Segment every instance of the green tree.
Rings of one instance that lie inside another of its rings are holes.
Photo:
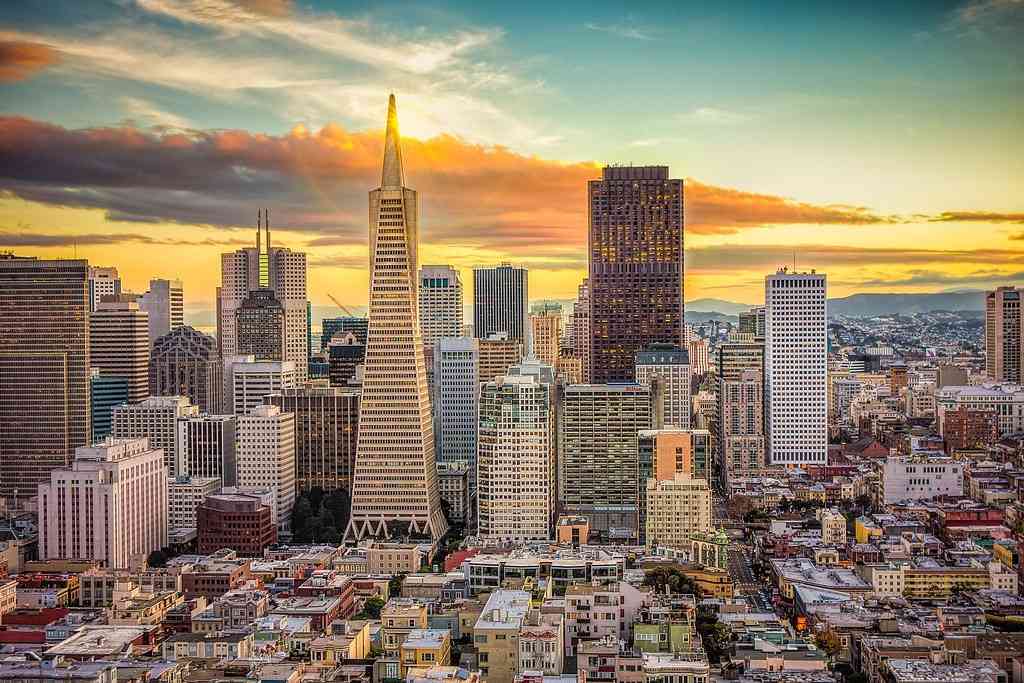
[[[401,590],[406,574],[404,572],[392,577],[389,581],[389,596],[393,597],[401,595]]]
[[[359,614],[355,615],[355,618],[360,619],[379,619],[382,609],[386,604],[383,599],[376,597],[371,597],[365,601],[363,608]]]
[[[147,565],[154,568],[165,567],[168,558],[164,550],[155,550],[150,553],[147,558]]]
[[[701,599],[703,592],[697,583],[678,568],[674,567],[658,567],[645,573],[644,585],[655,587],[656,591],[662,593],[668,588],[672,593],[681,594],[693,594],[697,600]]]
[[[296,542],[303,543],[308,542],[310,531],[310,523],[314,514],[312,506],[306,492],[301,492],[293,508],[292,519],[292,529],[293,537]]]
[[[827,629],[817,633],[815,637],[815,643],[820,650],[824,651],[832,660],[836,657],[842,649],[842,643],[837,633],[831,629]]]

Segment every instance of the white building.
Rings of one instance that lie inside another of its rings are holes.
[[[263,404],[266,396],[296,387],[299,382],[295,364],[290,361],[257,361],[247,359],[233,363],[231,371],[233,412],[237,415],[244,415],[254,408]]]
[[[699,338],[694,338],[687,341],[687,349],[691,372],[695,375],[700,376],[706,374],[710,371],[710,361],[708,344],[706,340]]]
[[[236,454],[236,415],[197,415],[178,419],[177,426],[176,476],[219,478],[225,486],[235,485],[237,476]]]
[[[945,386],[935,392],[937,422],[941,433],[944,426],[945,412],[957,410],[962,407],[972,410],[992,410],[998,415],[1000,437],[1024,432],[1024,386],[1008,383],[991,383],[975,386]]]
[[[122,289],[117,268],[113,267],[106,267],[90,266],[88,272],[90,311],[95,311],[103,296],[120,294]]]
[[[658,392],[652,391],[662,413],[655,416],[655,426],[660,427],[674,427],[685,430],[691,428],[691,371],[688,352],[670,344],[663,345],[657,344],[637,353],[635,370],[637,383],[650,386],[655,381],[658,386]]]
[[[845,546],[847,542],[847,524],[846,517],[837,510],[824,508],[818,511],[817,515],[821,524],[822,544],[829,545]]]
[[[434,416],[435,450],[437,463],[461,463],[475,469],[477,445],[477,415],[479,384],[479,347],[477,339],[470,337],[457,337],[439,339],[433,349],[434,394],[432,404]],[[475,479],[475,471],[471,477]]]
[[[282,413],[279,407],[272,405],[260,405],[244,415],[238,415],[236,433],[237,485],[241,488],[265,488],[275,491],[278,524],[281,531],[290,531],[291,512],[296,498],[295,457],[295,417],[293,413]]]
[[[790,273],[781,270],[765,278],[766,333],[764,358],[766,427],[769,462],[774,465],[801,466],[808,464],[825,464],[827,460],[827,346],[826,275],[814,273]]]
[[[837,425],[850,424],[850,406],[854,399],[860,392],[862,385],[862,381],[855,377],[830,377],[830,395],[829,400],[830,422]]]
[[[266,225],[266,245],[261,242],[261,232],[258,227],[256,248],[250,247],[221,255],[221,286],[218,291],[218,325],[217,334],[222,358],[228,359],[237,354],[235,321],[236,311],[252,290],[262,287],[270,288],[284,309],[285,325],[285,337],[283,341],[283,360],[293,363],[296,381],[305,382],[308,372],[307,289],[307,254],[280,247],[270,247],[270,225]]]
[[[149,397],[149,354],[148,315],[130,295],[121,295],[114,301],[101,301],[90,315],[89,361],[91,369],[99,370],[101,375],[124,378],[128,385],[128,400],[133,403]]]
[[[221,488],[222,483],[219,478],[207,477],[185,477],[170,477],[168,484],[168,528],[173,529],[195,529],[197,525],[197,509],[206,497],[214,493]]]
[[[440,339],[458,337],[462,335],[463,318],[463,288],[459,272],[450,265],[423,265],[419,271],[420,286],[418,293],[418,306],[423,344],[427,347],[433,347]]]
[[[528,361],[510,369],[510,374],[482,384],[480,397],[477,476],[478,534],[484,538],[515,540],[550,540],[555,507],[555,453],[554,372],[551,367]]]
[[[672,479],[649,478],[646,482],[646,536],[648,547],[663,546],[674,548],[690,548],[690,536],[710,533],[712,528],[712,493],[707,479],[691,477],[687,472],[676,472]]]
[[[183,290],[181,280],[151,279],[149,285],[149,290],[142,295],[139,299],[140,308],[149,314],[148,327],[149,340],[151,348],[155,340],[176,328],[184,325]]]
[[[962,463],[951,458],[943,457],[913,456],[890,456],[885,462],[882,473],[883,504],[888,505],[905,500],[925,500],[945,495],[962,496],[964,491],[964,473]]]
[[[150,447],[164,450],[165,463],[172,477],[177,475],[176,455],[177,451],[177,419],[198,416],[200,410],[185,396],[155,396],[134,404],[123,404],[114,408],[112,414],[112,435],[116,438],[134,438],[145,437],[149,439]]]
[[[167,546],[168,512],[167,476],[161,449],[152,449],[145,438],[137,439],[109,439],[93,446],[77,448],[71,468],[51,471],[50,482],[38,486],[39,522],[39,552],[41,559],[69,559],[94,560],[109,568],[120,569],[140,566],[149,553]]]

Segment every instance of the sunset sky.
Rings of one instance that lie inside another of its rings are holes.
[[[117,266],[128,288],[143,291],[150,277],[181,277],[189,310],[210,309],[219,277],[219,253],[253,242],[257,207],[271,207],[275,243],[309,253],[311,300],[328,305],[327,292],[347,303],[364,304],[367,290],[367,191],[378,185],[387,94],[397,94],[408,184],[421,191],[422,263],[450,263],[464,269],[505,260],[529,266],[532,297],[571,298],[586,270],[586,184],[605,163],[664,164],[686,181],[686,298],[712,297],[751,303],[763,298],[763,275],[797,256],[798,265],[828,272],[832,297],[856,292],[935,291],[1024,282],[1024,0],[879,3],[801,3],[401,2],[343,3],[277,0],[21,1],[0,4],[0,250],[50,257],[86,257],[93,264]]]

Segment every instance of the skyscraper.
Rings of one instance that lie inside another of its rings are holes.
[[[763,377],[760,368],[750,368],[743,371],[738,378],[723,379],[720,383],[720,435],[718,442],[721,455],[721,476],[725,486],[736,477],[759,476],[765,465],[764,409],[763,400]]]
[[[434,394],[433,401],[436,459],[438,463],[460,463],[475,468],[477,444],[477,413],[479,386],[479,341],[471,336],[439,339],[433,350],[434,376]],[[471,470],[470,479],[476,479]]]
[[[1024,319],[1021,314],[1021,290],[1014,287],[1000,287],[986,293],[985,298],[986,313],[985,324],[986,375],[996,381],[1019,383],[1022,381],[1022,365],[1024,365],[1024,346],[1022,346],[1022,326]]]
[[[237,486],[236,433],[237,418],[233,415],[191,415],[177,420],[176,425],[177,431],[176,476],[184,476],[220,479],[224,486]]]
[[[439,339],[458,337],[462,335],[463,318],[463,289],[459,272],[449,265],[424,265],[419,272],[420,287],[418,304],[423,342],[427,347],[433,347]]]
[[[188,326],[180,326],[155,340],[150,356],[149,370],[150,376],[150,393],[154,396],[186,396],[204,412],[217,413],[230,409],[224,407],[223,396],[222,362],[218,353],[216,340]]]
[[[234,415],[243,415],[253,408],[263,404],[266,396],[284,389],[296,387],[298,383],[294,364],[289,361],[257,361],[247,359],[233,363],[231,371],[232,389],[232,407]]]
[[[88,273],[90,311],[95,311],[97,306],[104,295],[116,295],[121,293],[121,283],[117,268],[113,267],[107,267],[89,266]]]
[[[149,313],[149,338],[151,346],[159,338],[184,324],[183,293],[181,280],[151,279],[149,285],[149,290],[139,298],[140,309]]]
[[[262,287],[250,291],[235,311],[235,331],[236,337],[235,352],[242,355],[252,355],[258,360],[285,360],[284,354],[287,335],[285,310],[282,305],[276,298],[272,289]]]
[[[104,440],[111,433],[112,425],[112,412],[114,408],[128,400],[128,381],[123,377],[103,375],[96,369],[91,369],[91,378],[92,437],[94,441]]]
[[[654,417],[654,425],[658,427],[674,427],[680,429],[689,429],[691,425],[691,373],[688,352],[671,344],[654,344],[636,354],[636,378],[638,383],[651,386],[658,412]]]
[[[479,339],[485,339],[493,334],[508,334],[508,339],[521,342],[525,340],[528,305],[528,273],[527,269],[504,263],[499,266],[490,268],[474,268],[474,335]]]
[[[570,334],[570,346],[574,354],[580,361],[582,381],[587,384],[591,381],[589,373],[590,369],[590,315],[589,292],[589,280],[585,278],[578,288],[578,293],[574,304],[572,316],[572,328]]]
[[[666,429],[641,430],[638,435],[638,542],[644,545],[647,541],[647,499],[649,482],[672,481],[678,473],[690,479],[707,480],[712,466],[712,438],[707,430],[687,430],[668,428]]]
[[[350,489],[357,444],[359,413],[359,394],[357,390],[326,386],[320,383],[308,383],[301,387],[285,389],[265,397],[264,401],[295,415],[296,463],[296,484],[300,489],[321,488],[325,490]]]
[[[178,429],[177,425],[179,418],[195,417],[199,415],[199,409],[183,396],[153,396],[138,403],[117,405],[112,412],[112,433],[115,438],[124,439],[147,438],[151,447],[163,450],[166,464],[170,476],[177,476]]]
[[[417,192],[404,186],[396,106],[393,94],[389,100],[381,187],[369,193],[371,261],[368,333],[350,521],[344,537],[389,536],[389,524],[408,524],[408,532],[441,539],[448,527],[440,506],[431,415],[417,299],[417,276],[419,231]]]
[[[478,349],[479,357],[478,376],[481,381],[485,381],[507,374],[510,367],[520,362],[523,357],[523,345],[520,341],[508,339],[504,334],[496,334],[484,339],[478,339]]]
[[[589,218],[590,368],[587,381],[597,383],[634,380],[634,355],[652,343],[684,344],[683,293],[683,180],[669,178],[668,166],[604,167],[602,180],[589,181]]]
[[[149,396],[149,333],[148,314],[140,308],[133,295],[105,295],[90,317],[90,366],[107,376],[124,378],[128,384],[128,400],[132,402],[141,401]]]
[[[608,532],[613,529],[627,529],[634,533],[637,527],[638,475],[638,431],[651,428],[652,419],[650,387],[636,384],[592,384],[588,385],[568,385],[563,388],[558,419],[559,463],[559,500],[561,509],[565,512],[588,515],[595,531]]]
[[[8,499],[16,494],[24,498],[33,495],[39,483],[49,482],[52,469],[68,466],[76,447],[91,444],[91,428],[89,349],[89,306],[88,263],[83,260],[43,260],[0,254],[0,425],[4,426],[0,445],[0,495]]]
[[[741,311],[738,315],[739,317],[738,332],[764,338],[765,332],[765,306],[756,306],[745,312]]]
[[[774,465],[801,466],[808,464],[825,464],[827,459],[827,348],[826,275],[814,273],[794,273],[781,270],[765,278],[766,330],[764,362],[767,444],[769,462]]]
[[[560,348],[562,318],[560,310],[547,309],[538,313],[531,313],[529,317],[530,322],[534,355],[544,364],[555,367],[558,361]]]
[[[555,506],[555,385],[553,368],[535,361],[527,361],[510,369],[509,374],[486,381],[480,388],[478,487],[478,534],[485,538],[526,541],[550,539]]]
[[[271,247],[270,240],[269,215],[269,211],[260,214],[256,246],[221,255],[222,277],[218,295],[218,324],[217,335],[222,358],[227,359],[244,352],[237,350],[236,312],[251,291],[261,288],[270,289],[283,309],[285,321],[281,360],[293,362],[298,381],[305,381],[308,371],[307,286],[307,273],[306,254],[281,247]],[[264,229],[266,244],[261,241]]]
[[[296,471],[295,414],[284,412],[275,405],[263,405],[253,408],[247,415],[238,415],[236,425],[236,442],[237,486],[249,488],[264,488],[274,491],[279,530],[286,531],[291,528],[291,516],[296,494]]]

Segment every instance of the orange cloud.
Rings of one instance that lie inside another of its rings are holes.
[[[0,82],[16,82],[30,78],[40,71],[58,60],[57,53],[48,46],[37,43],[22,41],[0,41]]]

